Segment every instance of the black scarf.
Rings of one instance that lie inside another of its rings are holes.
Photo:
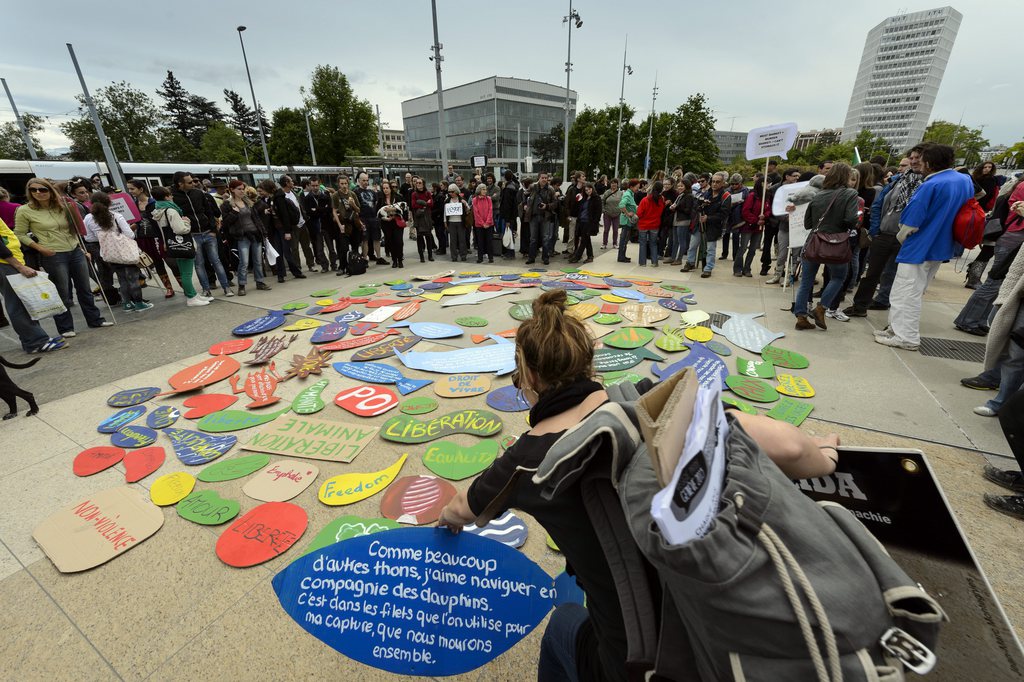
[[[601,384],[588,378],[582,378],[555,390],[549,390],[539,396],[538,401],[531,409],[529,415],[529,424],[533,426],[548,418],[563,412],[582,403],[590,394],[603,388]]]

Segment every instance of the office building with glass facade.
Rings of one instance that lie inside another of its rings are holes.
[[[531,80],[496,76],[443,90],[449,160],[468,161],[473,155],[487,155],[491,165],[510,165],[531,154],[530,144],[536,137],[550,132],[555,126],[564,122],[565,88]],[[440,149],[437,100],[436,92],[402,102],[402,109],[407,151],[410,158],[425,159],[441,159]],[[576,114],[577,93],[569,90],[570,126]]]

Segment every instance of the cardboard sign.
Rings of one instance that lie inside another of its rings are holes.
[[[202,418],[208,414],[219,411],[231,406],[238,400],[237,396],[222,394],[202,394],[200,395],[192,396],[183,401],[183,406],[191,409],[183,415],[187,419],[193,420]]]
[[[406,414],[413,415],[425,414],[433,411],[438,408],[438,402],[431,398],[424,396],[407,399],[400,404],[400,411]]]
[[[422,338],[433,339],[453,338],[463,335],[462,329],[458,326],[433,322],[429,322],[407,323],[401,323],[390,325],[391,328],[408,327],[413,334]]]
[[[776,377],[779,383],[777,390],[780,393],[790,396],[804,398],[814,397],[815,391],[806,378],[789,374],[778,374]]]
[[[514,339],[518,329],[514,328],[488,335],[471,335],[471,339],[474,344],[479,344],[486,340],[495,338]]]
[[[310,543],[303,556],[317,551],[335,543],[352,538],[400,528],[401,524],[389,519],[377,518],[370,519],[353,515],[346,515],[332,521],[325,526]]]
[[[138,405],[151,399],[160,393],[159,387],[143,387],[119,391],[110,396],[107,401],[108,406],[115,407],[129,407]]]
[[[356,298],[369,296],[377,292],[377,288],[374,286],[362,286],[364,287],[359,287],[350,292],[349,296],[352,298]],[[363,302],[366,303],[365,299]]]
[[[463,215],[463,206],[461,202],[447,202],[444,206],[444,212],[445,216],[459,216]]]
[[[728,311],[719,311],[730,318],[722,325],[721,329],[713,326],[712,331],[723,335],[733,344],[754,353],[761,353],[763,349],[774,341],[785,336],[784,333],[770,331],[753,321],[757,318],[763,316],[763,313],[756,313],[744,314]]]
[[[342,422],[320,420],[309,417],[282,416],[253,436],[243,449],[295,457],[337,462],[351,462],[371,440],[378,431],[377,427],[351,425]]]
[[[618,314],[635,326],[645,327],[654,326],[658,323],[666,319],[671,315],[670,311],[657,305],[638,303],[626,303],[619,306]]]
[[[301,379],[307,378],[311,375],[321,375],[324,368],[328,366],[333,352],[323,350],[313,347],[305,356],[301,355],[293,355],[291,365],[281,380],[284,381],[297,377]]]
[[[134,547],[160,529],[164,521],[163,513],[147,501],[139,491],[131,487],[123,486],[98,492],[48,517],[33,530],[32,537],[61,573],[67,573],[83,571],[102,564]]]
[[[113,446],[124,448],[139,448],[151,445],[157,440],[157,432],[153,429],[141,426],[131,425],[127,425],[120,429],[111,436],[111,442]]]
[[[281,310],[270,310],[264,316],[244,323],[236,327],[232,330],[232,334],[239,336],[251,336],[263,333],[274,329],[284,324],[286,320],[285,311]]]
[[[673,292],[662,287],[651,285],[645,286],[637,286],[636,290],[645,295],[657,299],[671,299],[673,295]]]
[[[381,415],[399,405],[399,400],[393,391],[379,386],[362,385],[354,388],[344,390],[335,397],[335,404],[353,414],[363,417],[372,417]]]
[[[237,442],[237,436],[213,436],[191,430],[177,428],[173,428],[163,431],[171,441],[175,454],[184,465],[199,465],[206,464],[223,455]]]
[[[121,447],[103,446],[97,446],[81,451],[75,458],[73,462],[73,473],[80,477],[89,476],[109,468],[121,462],[127,453]]]
[[[655,341],[655,345],[660,349],[669,352],[680,352],[688,350],[689,346],[684,342],[684,336],[674,329],[670,327],[662,327],[663,335]]]
[[[381,428],[381,437],[390,441],[413,444],[427,442],[450,435],[461,433],[475,435],[483,437],[495,435],[501,431],[503,424],[499,416],[486,410],[466,409],[442,415],[423,421],[407,415],[395,416],[386,421]]]
[[[787,159],[787,153],[792,147],[798,134],[797,123],[787,122],[753,129],[747,133],[745,158],[749,160],[763,159],[773,156],[779,156],[783,159]]]
[[[512,295],[518,292],[505,288],[498,291],[476,291],[452,298],[446,297],[441,303],[441,307],[448,307],[466,305],[475,305],[489,301],[505,295]]]
[[[403,352],[414,346],[422,340],[420,336],[413,335],[409,336],[399,336],[374,346],[368,348],[364,348],[358,351],[351,356],[352,362],[360,362],[382,360],[395,355],[396,351]]]
[[[493,409],[505,412],[518,412],[530,409],[530,405],[523,397],[520,391],[513,386],[510,385],[501,387],[488,393],[486,397],[486,404]]]
[[[407,459],[409,454],[403,454],[394,464],[383,470],[370,473],[351,473],[343,474],[327,479],[321,486],[318,493],[318,499],[323,503],[330,506],[336,506],[352,504],[368,498],[382,491],[395,480]]]
[[[411,369],[440,373],[485,373],[494,372],[500,375],[510,373],[515,370],[515,344],[499,337],[491,337],[498,342],[492,345],[446,351],[426,352],[397,352],[396,355],[405,366]]]
[[[165,461],[166,456],[164,448],[159,446],[154,446],[134,450],[125,454],[123,460],[125,471],[125,483],[134,483],[144,478],[159,469]]]
[[[595,316],[592,321],[598,324],[607,325],[613,325],[622,322],[622,318],[618,314],[602,313]]]
[[[281,306],[282,309],[292,311],[297,310],[301,310],[309,306],[309,302],[305,301],[296,301],[287,303]]]
[[[439,476],[451,480],[462,480],[478,474],[488,468],[498,455],[499,442],[489,439],[484,439],[472,446],[465,447],[449,441],[439,441],[430,445],[424,454],[422,459],[425,466],[431,471]]]
[[[363,336],[368,331],[378,326],[378,323],[374,322],[361,322],[357,323],[350,324],[350,330],[353,336]]]
[[[333,364],[334,369],[344,376],[361,381],[382,384],[395,384],[402,395],[406,395],[430,384],[433,380],[422,380],[405,377],[400,370],[388,364],[377,362],[339,362]]]
[[[222,410],[203,417],[197,423],[197,428],[203,432],[214,433],[221,433],[240,430],[262,425],[272,421],[281,415],[288,412],[290,408],[286,408],[280,411],[256,413],[245,410]]]
[[[261,337],[250,352],[250,357],[245,360],[244,364],[249,365],[260,365],[268,362],[281,351],[289,347],[291,343],[299,337],[296,333],[292,335],[268,336]]]
[[[756,402],[773,402],[779,399],[779,395],[775,388],[763,380],[755,378],[735,375],[726,377],[726,385],[736,394]]]
[[[136,419],[147,411],[147,407],[140,405],[123,408],[104,420],[97,427],[97,432],[105,434],[112,434]]]
[[[644,377],[634,372],[627,370],[619,371],[608,372],[600,376],[603,385],[607,387],[628,381],[634,383],[641,381]]]
[[[601,349],[594,352],[594,370],[599,373],[629,369],[637,365],[645,359],[660,361],[665,359],[645,348],[641,348],[629,350]]]
[[[396,330],[386,330],[388,331],[357,338],[342,339],[337,341],[322,345],[320,349],[334,352],[348,350],[365,346],[377,343],[383,340],[389,336],[394,336],[400,333]]]
[[[240,511],[240,506],[237,501],[221,498],[217,492],[212,490],[194,491],[176,505],[177,514],[187,520],[202,525],[218,525],[228,522],[237,516]]]
[[[457,490],[445,480],[429,475],[403,476],[386,490],[380,502],[381,515],[402,524],[413,525],[431,524],[437,521],[443,508],[456,496]]]
[[[597,314],[600,310],[600,305],[593,303],[580,303],[570,308],[567,312],[567,314],[580,320],[583,320],[591,317]]]
[[[719,396],[722,402],[734,406],[742,412],[749,414],[759,414],[758,410],[753,406],[730,393],[723,393]]]
[[[176,472],[162,476],[154,480],[150,488],[150,497],[152,502],[159,506],[167,506],[175,504],[186,497],[194,488],[196,479],[190,474],[183,472]]]
[[[205,482],[222,482],[245,477],[265,467],[270,461],[269,455],[261,454],[244,456],[218,462],[202,469],[197,476],[198,480]]]
[[[506,511],[503,515],[494,519],[483,527],[479,527],[474,523],[464,526],[463,532],[485,538],[494,540],[512,548],[519,548],[526,542],[528,535],[528,528],[521,518],[511,511]]]
[[[315,344],[321,344],[333,342],[342,338],[348,333],[349,325],[344,322],[334,322],[320,327],[316,329],[310,339],[310,343]]]
[[[227,378],[236,373],[241,367],[237,360],[229,356],[214,356],[176,373],[167,381],[174,390],[160,394],[162,395],[186,392],[197,390]]]
[[[602,299],[612,303],[625,303],[629,301],[635,301],[639,303],[643,303],[652,302],[652,299],[637,291],[631,289],[619,288],[612,288],[610,296],[626,300],[611,300],[602,295]]]
[[[707,348],[716,354],[723,357],[727,357],[732,355],[732,351],[729,347],[717,340],[709,340],[705,344]],[[762,358],[766,359],[762,352]]]
[[[686,357],[664,368],[653,365],[651,371],[660,380],[664,380],[686,367],[693,367],[697,375],[698,385],[705,388],[710,388],[716,385],[724,389],[726,385],[726,378],[729,374],[729,370],[723,361],[716,355],[708,351],[707,347],[700,343],[695,343],[690,346],[690,350]]]
[[[516,303],[509,308],[509,315],[514,319],[520,321],[524,321],[532,318],[533,314],[532,303]]]
[[[702,310],[689,310],[680,315],[681,325],[688,328],[696,326],[710,319],[710,314]]]
[[[456,318],[455,322],[460,325],[466,327],[484,327],[489,324],[488,320],[481,317],[471,316],[462,317]]]
[[[233,522],[218,538],[215,549],[217,555],[225,564],[240,568],[254,566],[279,556],[288,550],[301,538],[308,524],[307,514],[300,506],[286,502],[268,502],[258,506]]]
[[[421,301],[412,301],[402,306],[392,317],[393,320],[399,321],[404,320],[410,317],[414,314],[419,311],[421,305]],[[406,284],[407,285],[401,285],[407,289],[412,287]]]
[[[433,386],[434,391],[439,397],[454,398],[470,397],[486,393],[490,388],[490,380],[487,376],[480,374],[452,374],[435,382]]]
[[[267,502],[283,502],[294,498],[311,485],[318,475],[319,471],[318,467],[307,462],[301,462],[290,460],[278,460],[252,477],[242,489],[243,493],[255,499]]]
[[[327,289],[322,289],[315,291],[310,294],[310,297],[314,298],[318,298],[329,297],[334,295],[338,292],[338,288],[329,288]]]
[[[550,610],[555,592],[552,579],[536,564],[521,553],[496,541],[463,533],[456,536],[443,529],[410,528],[355,537],[310,553],[291,564],[273,578],[272,585],[284,609],[303,629],[351,659],[400,675],[445,676],[469,672],[500,656],[532,631]],[[366,575],[383,561],[390,570],[376,575]],[[339,613],[331,604],[352,604],[345,613]],[[422,578],[411,590],[409,574]]]
[[[180,416],[180,412],[176,407],[170,406],[162,406],[157,408],[147,416],[146,425],[152,429],[161,429],[173,426]]]
[[[809,367],[809,362],[806,357],[796,352],[769,345],[764,347],[761,352],[761,355],[764,360],[772,362],[775,366],[790,369],[803,369]]]
[[[326,379],[321,379],[314,384],[302,390],[293,400],[291,407],[293,412],[304,415],[311,414],[321,411],[326,406],[320,395],[330,382]]]
[[[236,339],[222,342],[211,345],[208,350],[209,354],[214,356],[219,355],[228,355],[242,352],[249,349],[253,345],[254,340],[250,338],[245,338],[241,339]]]
[[[135,223],[141,220],[141,216],[135,199],[129,194],[125,192],[115,192],[109,194],[110,204],[110,210],[115,213],[119,214],[129,223]]]
[[[308,318],[302,318],[294,323],[283,328],[283,331],[303,331],[320,327],[325,325],[328,323],[319,320]]]
[[[784,396],[765,414],[769,417],[798,426],[805,420],[814,409],[814,405],[809,403],[795,400],[789,397]]]
[[[603,343],[607,346],[624,349],[634,349],[645,345],[654,338],[654,333],[647,329],[639,327],[626,327],[616,331],[610,335],[603,338]]]
[[[687,327],[684,332],[685,337],[691,340],[699,342],[706,342],[712,340],[713,336],[713,332],[709,328],[701,326]]]
[[[754,377],[765,379],[773,378],[775,375],[775,370],[774,365],[770,362],[762,360],[749,360],[738,356],[736,360],[738,374],[743,376]]]
[[[567,291],[581,291],[587,289],[582,284],[571,281],[557,281],[551,282],[549,281],[542,285],[542,290],[549,291],[557,289],[561,289]]]
[[[658,304],[671,311],[683,313],[687,311],[687,303],[671,298],[662,298],[658,300]]]
[[[280,400],[279,396],[274,395],[277,386],[281,379],[275,372],[276,367],[273,362],[267,367],[262,368],[257,372],[251,372],[247,374],[242,388],[238,388],[239,376],[231,376],[230,381],[232,392],[237,394],[244,392],[253,400],[246,405],[246,409],[252,409],[272,405]]]

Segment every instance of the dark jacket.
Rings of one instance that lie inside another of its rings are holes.
[[[231,238],[237,240],[244,236],[243,228],[239,218],[239,213],[233,209],[232,202],[228,201],[224,201],[220,207],[222,222],[221,224],[222,232],[226,232]],[[251,207],[251,213],[257,232],[261,238],[265,235],[263,223],[263,214],[260,208],[265,208],[266,205],[262,198]],[[263,207],[259,207],[261,202],[263,202]]]
[[[556,220],[557,216],[558,202],[556,194],[550,183],[542,188],[539,183],[535,183],[530,189],[526,201],[526,211],[525,216],[526,220],[531,220],[535,217],[543,220],[552,222]],[[545,208],[540,208],[541,203],[545,204]]]
[[[728,191],[722,190],[716,197],[713,190],[709,190],[702,196],[707,203],[700,212],[707,217],[704,226],[705,237],[707,241],[716,241],[720,239],[726,226],[729,222],[732,210],[731,197]]]
[[[175,187],[172,191],[172,200],[183,210],[183,216],[189,219],[192,233],[197,234],[215,230],[219,214],[217,210],[216,203],[212,196],[196,188],[184,190]]]
[[[579,204],[587,203],[587,218],[584,229],[588,229],[590,234],[594,235],[598,234],[599,226],[601,222],[602,210],[602,200],[596,192]]]
[[[499,199],[499,215],[507,221],[515,221],[518,216],[517,196],[519,188],[515,182],[508,182],[502,190]]]
[[[307,221],[322,223],[331,217],[331,208],[330,199],[325,192],[303,192],[300,198],[300,202],[304,211],[305,217]],[[324,199],[326,196],[326,203]]]
[[[278,188],[271,199],[271,206],[273,210],[274,219],[273,224],[275,229],[286,234],[290,234],[297,228],[298,220],[296,215],[297,209],[285,195],[285,190]]]
[[[695,218],[696,206],[696,199],[690,190],[677,197],[675,204],[675,212],[674,221],[691,221]]]
[[[664,191],[662,194],[665,204],[661,218],[660,225],[660,230],[670,229],[673,223],[674,211],[671,210],[671,206],[679,194],[673,189]]]
[[[567,185],[565,193],[565,209],[568,217],[578,217],[579,213],[578,203],[585,195],[585,189],[580,187],[575,182]]]
[[[817,229],[824,233],[840,233],[855,229],[858,223],[857,211],[859,198],[856,190],[848,187],[842,188],[824,189],[816,194],[809,204],[805,217],[805,225],[809,230]]]

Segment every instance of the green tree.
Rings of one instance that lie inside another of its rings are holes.
[[[272,163],[287,165],[307,165],[312,163],[309,147],[304,114],[300,109],[284,107],[276,110],[272,113],[272,125],[275,132],[273,137],[268,143],[268,148]]]
[[[165,114],[170,126],[176,130],[189,141],[192,146],[198,148],[206,131],[213,122],[224,120],[224,115],[214,102],[201,96],[189,93],[169,69],[166,77],[157,93],[165,101]]]
[[[242,164],[246,161],[245,150],[246,143],[242,136],[234,129],[222,122],[213,122],[203,137],[199,151],[203,161],[209,163]]]
[[[330,165],[342,164],[349,156],[375,154],[377,142],[376,120],[372,108],[367,100],[357,98],[346,76],[337,67],[329,65],[318,65],[313,70],[308,88],[300,87],[304,105],[311,115],[310,125],[318,155],[318,163]],[[276,137],[281,134],[277,127],[276,116],[280,109],[274,115],[272,126]],[[291,142],[281,144],[283,148],[291,148]]]
[[[158,133],[159,162],[179,162],[183,163],[203,161],[197,148],[177,130],[170,127],[163,127]]]
[[[1008,148],[1007,150],[993,159],[995,163],[1013,168],[1020,167],[1024,162],[1024,141],[1021,141]]]
[[[21,160],[30,158],[21,133],[16,121],[0,124],[0,158],[6,159]],[[46,155],[38,136],[42,132],[46,118],[26,112],[22,117],[23,122],[28,132],[30,139],[38,157],[46,159]]]
[[[98,89],[93,98],[94,103],[106,134],[119,160],[128,162],[130,148],[133,160],[141,162],[162,160],[156,132],[162,119],[156,105],[146,93],[123,81]],[[83,97],[78,94],[79,116],[59,125],[60,129],[71,141],[71,157],[76,160],[97,160],[103,158],[103,152],[94,126]]]
[[[719,149],[714,136],[716,120],[703,92],[692,95],[672,113],[668,120],[662,122],[661,138],[662,142],[660,157],[654,155],[655,146],[652,141],[652,154],[651,169],[660,168],[662,164],[657,161],[658,158],[664,159],[664,140],[670,140],[669,157],[669,166],[681,165],[685,171],[700,172],[712,171],[721,166],[718,159]],[[669,137],[666,123],[671,123],[672,133]]]
[[[980,151],[991,144],[983,137],[982,130],[941,120],[937,120],[930,123],[924,133],[923,141],[954,146],[956,158],[963,159],[963,164],[970,165],[976,163],[980,160]]]
[[[541,164],[549,165],[553,165],[556,160],[561,158],[564,150],[564,128],[562,123],[558,123],[547,133],[538,135],[530,141],[531,151]]]
[[[589,178],[596,169],[611,176],[614,171],[615,153],[619,114],[619,105],[608,105],[600,110],[586,107],[578,113],[570,129],[569,150],[570,169],[585,171]],[[624,128],[624,137],[632,134],[635,127],[630,124],[635,112],[630,106],[624,106],[622,115]],[[554,158],[560,158],[563,148],[559,148]]]

